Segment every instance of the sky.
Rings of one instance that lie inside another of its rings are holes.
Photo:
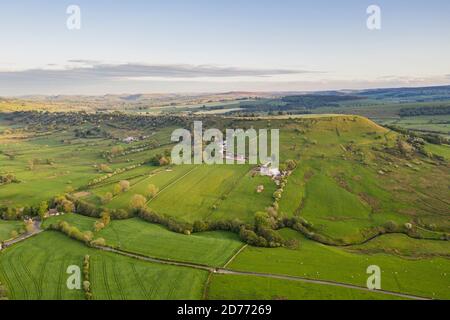
[[[148,93],[252,91],[308,91],[386,87],[421,86],[450,84],[450,0],[402,0],[271,0],[70,0],[16,0],[0,2],[0,96],[76,94],[86,95]],[[371,4],[380,7],[381,29],[371,30],[366,26],[369,15],[366,10]],[[75,4],[80,10],[80,29],[70,30],[67,26],[67,20],[73,17],[66,9]]]

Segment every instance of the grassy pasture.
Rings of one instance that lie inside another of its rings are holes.
[[[248,247],[236,257],[229,267],[236,270],[289,275],[297,276],[314,279],[322,279],[352,284],[365,287],[368,276],[365,272],[370,265],[378,265],[382,271],[382,289],[397,292],[408,293],[431,298],[449,299],[450,260],[445,258],[420,259],[410,259],[382,253],[372,254],[361,254],[353,253],[343,248],[325,246],[309,240],[292,230],[281,230],[282,235],[299,241],[299,248],[295,250],[283,248],[275,249]],[[390,238],[386,242],[380,237],[380,246],[392,245]],[[446,246],[447,253],[450,245],[446,242],[441,245]],[[402,246],[410,246],[410,251],[414,243],[407,243]],[[433,250],[433,246],[427,246],[428,250]]]
[[[448,195],[444,186],[449,178],[449,167],[414,155],[410,159],[379,151],[387,147],[395,150],[397,134],[389,131],[366,119],[354,116],[323,116],[319,118],[298,117],[285,119],[283,123],[272,121],[272,126],[281,128],[281,154],[286,159],[295,159],[300,164],[290,177],[280,202],[280,212],[285,216],[300,215],[313,224],[316,231],[347,243],[354,243],[362,241],[372,234],[371,229],[382,226],[388,221],[393,221],[399,225],[409,222],[420,225],[426,229],[431,225],[439,226],[439,231],[448,233]],[[440,237],[422,229],[423,236],[431,237]],[[445,154],[445,147],[432,146],[437,149]]]
[[[445,241],[439,241],[418,239],[414,239],[402,234],[388,234],[372,240],[362,245],[357,245],[349,247],[347,250],[351,252],[366,254],[388,253],[406,258],[414,258],[419,259],[423,258],[442,257],[450,258],[450,244]]]
[[[94,225],[94,224],[97,219],[84,216],[77,214],[64,214],[66,215],[50,217],[45,220],[42,224],[42,228],[44,228],[44,229],[53,224],[57,224],[61,221],[65,221],[67,222],[72,226],[76,227],[81,231],[93,231]]]
[[[148,186],[152,184],[162,190],[169,185],[175,182],[183,176],[189,173],[194,168],[190,166],[176,166],[170,169],[159,169],[152,171],[150,171],[148,175],[137,179],[135,181],[131,181],[131,187],[128,191],[118,195],[105,207],[110,208],[116,208],[129,209],[132,197],[136,194],[146,195]],[[107,188],[101,188],[106,192],[112,192],[112,185]]]
[[[414,131],[421,132],[428,132],[440,134],[446,136],[450,136],[450,115],[437,115],[427,116],[423,115],[420,116],[403,117],[399,119],[394,119],[382,121],[383,124],[395,125],[396,126]]]
[[[167,230],[163,227],[146,222],[136,218],[122,221],[113,221],[108,227],[96,234],[96,236],[104,238],[107,242],[107,244],[127,251],[153,257],[189,262],[214,266],[223,266],[239,248],[243,245],[235,234],[223,232],[207,232],[188,236],[172,232]]]
[[[86,186],[89,182],[106,174],[100,172],[93,166],[108,163],[101,155],[105,152],[110,152],[114,146],[121,146],[125,148],[137,146],[142,142],[126,144],[107,138],[95,138],[85,139],[75,137],[71,128],[63,130],[50,130],[44,135],[26,131],[17,137],[5,134],[0,135],[0,174],[13,173],[21,182],[0,187],[0,205],[11,205],[15,206],[36,205],[41,201],[50,199],[56,195],[65,193]],[[149,161],[154,154],[161,153],[168,148],[158,146],[157,148],[114,158],[108,165],[113,170]],[[156,168],[149,166],[144,166],[123,173],[106,180],[102,184],[123,180],[150,172]],[[169,135],[166,131],[171,128],[166,128],[152,135],[152,139],[159,139],[160,143],[167,143]],[[126,133],[118,132],[117,135]]]
[[[448,161],[450,160],[450,146],[446,145],[440,145],[427,144],[425,148],[426,148],[426,150],[432,153],[443,157]]]
[[[23,222],[19,221],[5,221],[0,219],[0,241],[4,241],[10,239],[11,239],[11,233],[14,231],[19,232],[19,230],[23,228]]]
[[[148,206],[157,212],[173,216],[191,222],[197,220],[232,219],[237,217],[249,221],[253,218],[254,211],[262,210],[269,205],[272,194],[268,185],[268,190],[261,194],[256,194],[256,188],[259,183],[267,184],[270,180],[263,181],[261,177],[253,179],[249,174],[251,167],[247,165],[238,165],[234,166],[224,165],[216,165],[212,166],[202,165],[194,168],[191,172],[174,183],[161,190],[160,194],[153,200],[149,202]],[[262,201],[255,202],[255,200],[262,197]]]
[[[361,117],[324,115],[320,117],[312,116],[302,117],[269,118],[257,120],[236,120],[237,127],[281,128],[281,160],[294,159],[300,164],[290,177],[280,202],[280,213],[285,216],[299,215],[312,223],[315,232],[349,243],[361,242],[370,235],[371,229],[392,221],[401,226],[410,221],[420,228],[418,233],[437,239],[450,230],[448,186],[449,166],[421,156],[400,157],[395,152],[397,135]],[[201,272],[146,263],[87,248],[56,233],[46,232],[0,253],[0,281],[9,286],[11,298],[83,299],[82,293],[64,290],[65,265],[81,263],[84,254],[91,254],[93,294],[96,299],[125,299],[200,298],[206,275]],[[306,239],[294,231],[282,230],[282,236],[300,241],[299,250],[246,248],[230,266],[238,270],[294,275],[311,278],[332,280],[364,286],[367,278],[366,269],[371,264],[379,265],[383,270],[382,289],[438,298],[449,298],[449,242],[416,240],[400,235],[383,236],[363,245],[341,248],[324,246]],[[130,190],[120,194],[107,204],[108,209],[127,208],[133,195],[146,193],[149,183],[158,186],[161,193],[147,205],[156,212],[191,222],[196,220],[239,219],[252,224],[255,211],[263,210],[271,204],[275,185],[269,178],[251,175],[252,166],[178,166],[168,169],[146,165],[115,176],[96,186],[89,188],[85,199],[100,206],[100,197],[112,190],[114,184],[124,179],[131,182]],[[129,146],[110,139],[74,139],[72,131],[61,131],[38,137],[0,136],[0,174],[14,173],[22,183],[0,186],[0,205],[29,205],[86,185],[90,180],[105,175],[94,168],[95,164],[106,163],[101,154],[116,145]],[[222,266],[242,244],[234,234],[216,232],[184,236],[137,219],[114,221],[95,237],[105,237],[107,243],[125,250],[156,257],[217,266]],[[260,279],[229,276],[213,276],[209,298],[331,298],[369,298],[369,295],[300,284],[287,281]],[[114,169],[149,160],[153,154],[166,150],[162,148],[113,158],[109,164]],[[46,220],[44,227],[62,219],[84,231],[93,229],[94,219],[70,214]],[[15,223],[0,221],[0,240],[8,236]],[[449,158],[448,147],[427,145],[427,150]],[[168,132],[153,136],[163,141]],[[255,192],[258,185],[266,187],[263,193]],[[37,160],[31,169],[29,161]],[[117,128],[117,133],[126,134]],[[68,139],[70,144],[60,141]]]
[[[211,280],[208,290],[208,299],[215,300],[322,300],[396,300],[401,299],[394,296],[373,292],[368,292],[352,289],[316,284],[305,283],[287,280],[235,275],[214,275]]]
[[[207,232],[199,233],[188,236],[172,232],[161,226],[149,223],[138,218],[131,219],[112,221],[107,227],[99,232],[94,232],[96,238],[100,237],[105,239],[107,244],[116,248],[135,253],[147,256],[165,259],[188,262],[213,266],[222,266],[241,248],[243,244],[235,234],[226,232]],[[65,221],[83,231],[94,231],[93,228],[96,219],[75,214],[67,214],[63,216],[52,217],[45,220],[42,227],[45,228],[60,221]]]
[[[71,265],[77,265],[81,267],[84,255],[89,254],[91,258],[91,283],[94,299],[154,299],[200,299],[203,291],[203,286],[208,273],[191,269],[153,264],[113,254],[91,249],[58,233],[47,231],[39,235],[4,251],[0,255],[0,279],[7,287],[10,299],[16,299],[81,300],[85,298],[82,290],[67,290],[66,282],[68,275],[65,270]]]

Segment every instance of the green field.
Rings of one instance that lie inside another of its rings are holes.
[[[446,136],[450,136],[450,115],[437,115],[433,116],[420,116],[402,117],[404,118],[382,121],[383,124],[395,125],[400,127],[418,132],[423,132],[434,133]]]
[[[105,239],[108,245],[127,251],[158,258],[196,263],[214,266],[223,266],[238,249],[243,245],[234,234],[222,232],[208,232],[196,234],[188,236],[175,233],[167,230],[163,227],[146,222],[136,218],[123,221],[114,221],[106,228],[96,235]]]
[[[2,251],[0,255],[0,282],[7,287],[9,299],[84,299],[83,292],[66,290],[67,267],[72,264],[81,265],[85,254],[91,255],[91,280],[94,299],[202,299],[207,285],[207,299],[390,299],[395,297],[354,289],[251,276],[209,274],[195,266],[225,267],[234,270],[324,280],[366,287],[368,265],[379,265],[382,271],[382,290],[440,299],[450,299],[450,247],[449,146],[418,142],[360,116],[346,115],[289,115],[254,117],[228,117],[201,115],[206,127],[229,128],[279,128],[281,164],[297,162],[282,181],[259,175],[256,165],[170,165],[170,131],[180,127],[190,128],[193,119],[189,117],[112,114],[25,114],[0,115],[0,177],[0,212],[7,220],[14,212],[18,221],[0,220],[0,242],[10,238],[12,231],[23,229],[25,216],[36,213],[36,204],[64,195],[77,206],[77,211],[43,221],[42,229],[63,220],[82,231],[93,231],[96,220],[80,214],[96,215],[103,210],[125,209],[127,220],[114,220],[102,230],[94,234],[94,239],[105,238],[107,247],[156,259],[192,264],[189,268],[152,263],[92,248],[65,235],[48,230]],[[145,195],[147,210],[158,214],[156,221],[168,227],[152,224],[137,217],[144,211],[132,210],[130,203],[135,195]],[[437,130],[435,118],[419,117],[415,119],[401,119],[394,123],[415,130]],[[121,181],[129,181],[130,187],[119,191],[107,202],[104,195],[113,192]],[[278,248],[247,247],[236,255],[246,242],[260,245],[282,247]],[[158,188],[158,194],[152,199],[147,195],[150,184]],[[395,105],[386,118],[392,119],[403,105]],[[137,136],[139,141],[125,143],[124,138]],[[266,213],[267,220],[254,220],[257,212],[259,218]],[[195,230],[233,230],[200,233]],[[273,241],[273,232],[283,237]],[[365,111],[379,111],[361,106]],[[381,110],[391,108],[383,103]],[[277,189],[281,196],[275,201]],[[17,180],[7,180],[13,174]]]
[[[83,216],[78,214],[65,214],[65,215],[50,217],[45,220],[42,224],[42,228],[47,228],[51,225],[53,224],[57,224],[61,221],[65,221],[69,223],[69,224],[78,228],[79,230],[84,231],[93,231],[96,219],[88,217]]]
[[[213,300],[312,300],[324,299],[329,300],[396,300],[401,298],[379,293],[362,291],[353,289],[324,285],[298,282],[294,281],[247,276],[225,275],[213,275],[210,286],[209,285],[207,298]]]
[[[402,234],[388,234],[372,240],[362,245],[357,245],[347,248],[348,251],[366,254],[388,253],[405,258],[426,259],[426,258],[441,257],[450,258],[450,244],[445,241],[426,240],[420,239],[414,239]]]
[[[23,224],[22,222],[14,221],[4,221],[0,219],[0,242],[3,241],[7,240],[12,238],[10,234],[14,231],[19,232],[22,228],[23,230]]]
[[[299,249],[293,250],[284,248],[276,249],[271,249],[248,247],[231,263],[230,268],[237,270],[298,276],[313,279],[322,279],[352,284],[365,287],[367,278],[366,269],[372,265],[378,265],[382,271],[382,289],[390,291],[406,293],[432,298],[449,299],[450,260],[445,258],[417,259],[409,259],[387,254],[357,254],[343,248],[325,246],[309,240],[291,230],[282,230],[284,236],[299,240]],[[449,252],[449,245],[446,241],[446,251]],[[430,245],[429,250],[434,249]]]
[[[426,147],[427,151],[432,152],[430,153],[436,154],[443,157],[449,161],[450,159],[450,146],[446,145],[438,145],[428,144]]]
[[[79,300],[84,298],[84,293],[80,290],[69,290],[66,285],[68,275],[65,270],[71,265],[82,266],[83,259],[86,254],[91,255],[91,266],[90,273],[93,297],[100,300],[109,299],[151,299],[155,300],[164,299],[201,299],[203,292],[203,287],[208,273],[191,269],[154,264],[88,248],[83,245],[60,234],[48,231],[6,250],[0,254],[0,279],[2,283],[7,284],[10,299]]]
[[[228,219],[240,218],[245,221],[252,221],[255,212],[263,210],[272,203],[272,192],[275,188],[269,178],[253,178],[248,174],[251,168],[247,165],[229,166],[225,165],[208,166],[204,165],[195,167],[185,176],[162,189],[157,197],[149,202],[149,207],[159,213],[173,216],[186,221]],[[268,186],[262,195],[256,192],[256,188],[260,183]]]

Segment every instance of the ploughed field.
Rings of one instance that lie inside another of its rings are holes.
[[[346,299],[389,299],[398,297],[342,287],[246,274],[208,274],[207,268],[224,268],[238,272],[293,276],[365,287],[368,265],[381,266],[383,290],[431,298],[450,299],[450,246],[448,240],[450,229],[449,163],[445,160],[448,147],[425,143],[421,149],[411,141],[362,117],[325,115],[278,119],[210,118],[208,124],[221,128],[280,128],[280,161],[295,160],[298,164],[292,171],[278,201],[278,218],[301,218],[307,229],[279,228],[276,232],[293,245],[280,248],[262,248],[246,245],[236,232],[213,231],[181,234],[131,215],[122,220],[114,220],[99,232],[93,227],[97,219],[74,213],[50,218],[41,225],[43,229],[64,220],[84,232],[90,231],[95,239],[102,238],[107,246],[119,251],[109,252],[87,246],[55,231],[46,231],[0,252],[0,283],[6,288],[9,299],[85,299],[83,291],[66,289],[67,266],[82,265],[84,255],[91,255],[90,276],[93,299]],[[86,122],[80,129],[99,127],[101,134],[75,134],[75,127],[60,125],[45,129],[2,118],[0,141],[0,176],[13,175],[16,181],[0,185],[0,206],[16,210],[32,206],[64,194],[104,210],[122,209],[131,213],[136,195],[144,196],[147,209],[181,223],[238,221],[253,227],[255,213],[264,211],[274,203],[274,193],[279,188],[270,178],[260,176],[253,165],[200,165],[162,166],[151,159],[171,150],[169,126],[135,128]],[[0,220],[0,242],[24,231],[23,222]],[[132,258],[119,252],[163,260],[159,262]],[[140,136],[139,140],[128,144],[122,140],[129,136]],[[178,262],[192,264],[188,266],[167,265],[162,262]],[[117,186],[125,180],[128,186],[118,191]],[[152,195],[148,194],[151,185],[157,190]]]

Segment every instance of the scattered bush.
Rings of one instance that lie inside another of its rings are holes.
[[[384,228],[387,232],[391,233],[400,231],[399,230],[399,228],[398,224],[393,221],[389,221],[384,224]]]
[[[99,246],[102,247],[106,246],[106,240],[103,238],[98,238],[96,239],[92,241],[91,240],[91,245],[95,246]]]
[[[120,181],[119,184],[120,187],[122,192],[125,192],[129,190],[130,188],[130,182],[126,180],[122,180],[124,181]]]
[[[99,171],[105,173],[112,173],[113,171],[108,165],[104,164],[100,164],[98,168]]]
[[[110,202],[113,198],[113,194],[111,192],[107,192],[102,198],[101,196],[101,200],[102,204],[106,204]]]
[[[147,200],[144,196],[137,194],[133,196],[130,202],[130,208],[134,210],[140,210],[145,208],[147,201]]]
[[[159,188],[152,184],[150,184],[147,188],[147,194],[146,194],[149,199],[151,199],[155,198],[159,191]]]
[[[5,220],[13,221],[14,220],[21,220],[23,216],[22,212],[16,208],[6,207],[4,207],[0,209],[2,219]]]
[[[14,183],[20,183],[20,181],[14,176],[16,175],[11,174],[8,174],[4,175],[0,175],[0,185],[4,185]]]

